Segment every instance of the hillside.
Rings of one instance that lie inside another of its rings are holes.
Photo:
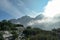
[[[29,26],[25,28],[24,27],[23,25],[19,24],[13,24],[10,22],[6,20],[4,20],[0,22],[0,36],[1,34],[0,38],[1,40],[5,40],[5,38],[7,38],[9,40],[9,39],[12,40],[20,40],[18,39],[23,40],[58,40],[59,39],[57,34],[55,33],[57,32],[43,30],[39,28],[33,28]],[[6,33],[7,33],[7,34],[6,35]],[[4,37],[4,35],[5,35],[5,36]],[[9,35],[10,36],[8,36],[8,35]],[[10,39],[10,38],[11,38],[12,39]],[[6,37],[6,36],[7,36],[7,37]]]

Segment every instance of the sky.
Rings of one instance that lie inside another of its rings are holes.
[[[46,7],[45,5],[44,14],[45,16],[49,17],[53,17],[57,15],[59,15],[60,17],[60,0],[53,0],[49,2],[48,3]]]
[[[56,28],[60,28],[60,0],[0,0],[0,20],[7,19],[12,19],[19,18],[23,16],[27,15],[34,18],[35,17],[38,15],[42,14],[43,16],[44,14],[44,18],[41,20],[33,20],[28,23],[27,24],[27,25],[38,26],[43,26],[44,27],[43,30],[44,28],[49,30],[50,29]]]
[[[44,13],[45,7],[48,3],[50,1],[48,0],[0,0],[0,20],[7,19],[19,18],[26,15],[33,17],[35,17],[40,14],[42,14],[43,11]]]
[[[0,20],[7,19],[19,18],[23,16],[27,15],[31,17],[35,17],[40,14],[42,14],[47,17],[54,17],[56,15],[60,14],[60,0],[0,0]]]

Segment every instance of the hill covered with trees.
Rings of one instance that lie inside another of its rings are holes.
[[[5,20],[4,20],[0,22],[0,40],[5,40],[3,36],[4,35],[4,31],[7,31],[11,33],[12,35],[12,39],[9,40],[59,40],[56,30],[51,31],[43,30],[39,28],[33,28],[30,26],[29,26],[25,28],[23,25],[19,24],[14,24],[9,21]],[[24,29],[23,31],[21,28],[21,27]],[[21,30],[20,31],[20,29],[21,29]],[[23,37],[22,38],[22,36],[23,36]]]

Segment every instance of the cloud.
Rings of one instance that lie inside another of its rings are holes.
[[[25,15],[30,15],[28,16],[34,17],[36,16],[36,12],[33,12],[35,11],[28,9],[30,8],[27,8],[23,1],[19,0],[0,0],[0,9],[6,12],[11,15],[15,18],[18,18]],[[33,15],[34,15],[35,16],[33,16]]]
[[[34,20],[30,21],[27,25],[29,26],[41,28],[45,30],[50,30],[56,28],[60,28],[60,19],[58,17],[50,18],[45,18],[47,17],[43,18],[42,20]]]
[[[47,5],[45,8],[44,15],[48,17],[53,17],[57,14],[60,14],[60,0],[51,0]]]
[[[24,15],[13,5],[11,5],[13,4],[8,1],[10,0],[0,0],[0,8],[4,11],[8,13],[14,17],[16,18],[21,16],[19,15]]]
[[[50,30],[56,28],[60,28],[60,0],[53,0],[49,2],[48,1],[47,7],[46,5],[45,9],[43,13],[44,17],[42,20],[34,20],[30,21],[27,25],[29,26],[38,27],[46,30]]]
[[[10,15],[12,15],[13,17],[17,18],[25,15],[28,15],[32,17],[35,17],[41,13],[37,13],[37,11],[40,11],[40,12],[43,11],[44,7],[48,3],[48,0],[45,1],[44,0],[0,0],[0,9],[10,14]],[[39,9],[37,10],[37,9]],[[37,4],[38,4],[38,5]],[[41,4],[42,4],[42,5]],[[41,5],[41,6],[40,5]],[[40,7],[39,7],[40,6]]]

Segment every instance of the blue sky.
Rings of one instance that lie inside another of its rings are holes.
[[[49,0],[0,0],[0,20],[5,19],[6,19],[19,18],[25,15],[27,15],[33,17],[34,17],[42,13],[43,11],[44,13],[44,9],[47,4],[48,4]]]

